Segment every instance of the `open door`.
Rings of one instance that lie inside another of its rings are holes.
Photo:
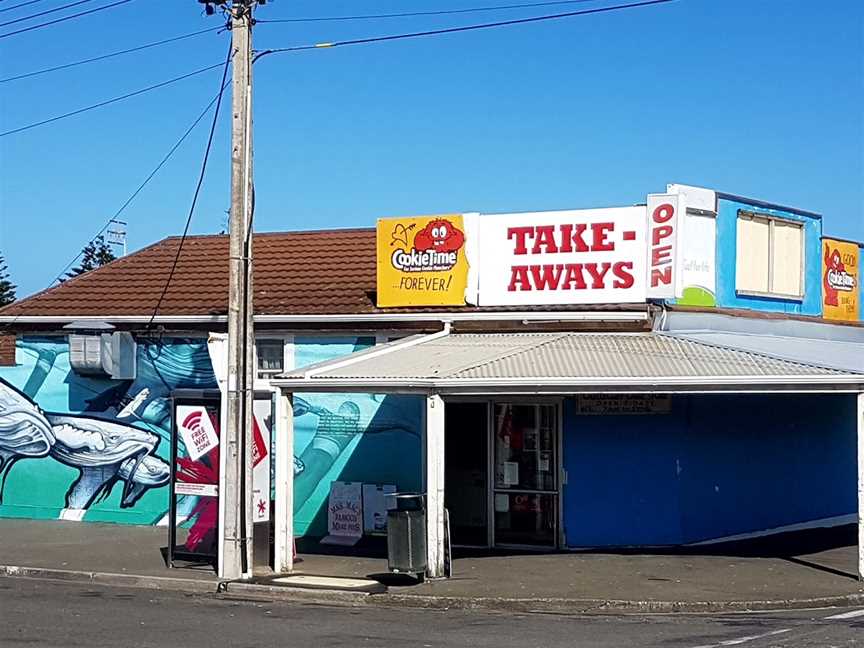
[[[445,506],[449,512],[451,543],[456,546],[488,547],[488,406],[486,402],[448,402],[445,412]]]

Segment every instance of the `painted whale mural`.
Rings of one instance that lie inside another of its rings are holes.
[[[67,338],[55,335],[28,335],[17,339],[16,367],[0,367],[0,517],[89,520],[141,524],[167,524],[169,505],[171,418],[171,393],[177,389],[219,389],[205,337],[168,337],[138,340],[137,373],[135,380],[120,380],[80,375],[70,368]],[[297,394],[294,401],[295,439],[293,462],[298,533],[315,535],[327,531],[321,525],[332,480],[395,483],[408,490],[419,488],[422,409],[408,397],[391,398],[366,394]],[[349,354],[375,343],[373,338],[294,338],[297,366]],[[190,528],[202,516],[201,497],[181,496],[177,503],[178,523]],[[181,439],[177,449],[181,458],[186,454]]]
[[[50,457],[79,471],[79,476],[69,487],[66,493],[66,509],[85,510],[99,497],[106,497],[119,480],[124,484],[120,507],[132,507],[146,490],[166,485],[171,474],[168,464],[153,454],[159,442],[159,436],[132,426],[83,416],[44,413],[23,394],[0,380],[0,472],[3,476],[0,488],[1,503],[7,474],[14,463],[21,459],[36,459]]]

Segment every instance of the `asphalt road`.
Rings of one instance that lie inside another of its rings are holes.
[[[246,647],[281,646],[321,648],[366,646],[426,648],[431,647],[549,648],[559,646],[586,648],[653,647],[660,648],[724,648],[731,645],[749,648],[799,647],[826,648],[864,645],[864,610],[818,610],[763,614],[706,615],[597,616],[526,615],[478,612],[449,612],[399,609],[345,608],[222,600],[207,596],[13,578],[0,578],[0,647],[160,647],[209,648],[216,646]]]

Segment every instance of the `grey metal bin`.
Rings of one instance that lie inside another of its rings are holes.
[[[395,500],[395,507],[388,511],[387,526],[388,568],[390,572],[416,575],[422,579],[425,574],[426,566],[426,529],[424,495],[419,493],[398,493],[393,496]]]

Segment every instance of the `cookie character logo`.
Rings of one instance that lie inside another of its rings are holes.
[[[465,240],[463,232],[456,228],[450,221],[442,219],[438,219],[430,222],[419,232],[415,235],[414,242],[414,248],[419,251],[433,250],[441,252],[454,252],[459,250],[463,245]]]
[[[450,221],[445,219],[436,219],[431,221],[421,230],[414,235],[413,245],[409,250],[406,239],[409,229],[398,223],[391,234],[392,244],[396,247],[391,256],[392,267],[404,272],[443,272],[451,270],[457,263],[459,250],[463,247],[465,240],[464,233]]]
[[[826,246],[824,261],[825,268],[823,280],[823,285],[825,293],[824,302],[826,306],[839,306],[838,292],[849,292],[853,291],[856,285],[855,275],[848,274],[839,249],[836,248],[831,250],[830,246]]]

